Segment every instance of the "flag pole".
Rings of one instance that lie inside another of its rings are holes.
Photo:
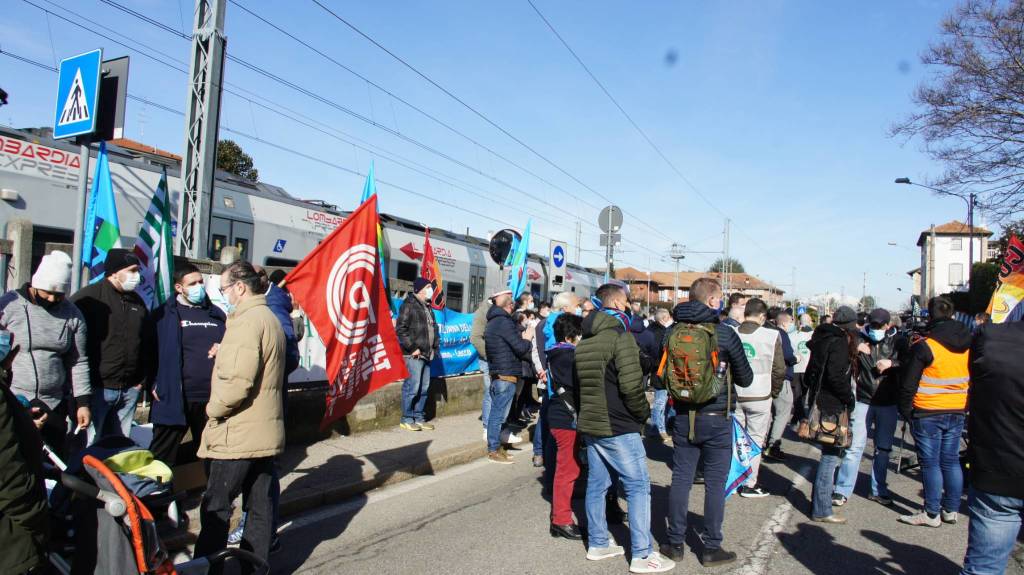
[[[83,281],[83,263],[82,259],[85,212],[88,192],[88,173],[90,161],[90,147],[86,136],[80,139],[80,165],[79,188],[77,199],[76,218],[74,233],[74,240],[72,257],[73,261],[71,281],[72,281],[72,292],[76,292],[81,288]]]

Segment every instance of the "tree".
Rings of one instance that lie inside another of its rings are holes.
[[[729,273],[745,273],[745,270],[741,262],[734,258],[729,258],[730,266]],[[715,273],[723,273],[724,269],[724,258],[719,258],[709,267],[708,272]]]
[[[219,140],[217,147],[217,168],[247,179],[256,182],[259,180],[258,170],[254,167],[254,163],[252,157],[245,153],[237,143],[231,140]]]
[[[965,197],[970,190],[979,194],[979,203],[990,217],[1000,222],[1010,217],[1024,199],[1024,84],[1024,0],[967,0],[942,21],[940,39],[922,55],[922,63],[933,70],[934,74],[917,88],[913,99],[919,110],[891,128],[892,135],[921,138],[926,153],[944,164],[947,170],[930,184],[951,194]]]
[[[978,313],[986,310],[990,302],[997,283],[999,271],[999,265],[994,263],[978,262],[974,263],[969,290],[969,313]]]
[[[859,303],[861,311],[870,311],[876,308],[876,299],[871,295],[866,295],[861,298]]]
[[[998,265],[1002,264],[1009,241],[1011,236],[1015,236],[1024,242],[1024,219],[1011,222],[1003,224],[1003,230],[999,239],[994,241],[998,247],[997,253],[994,258],[989,261]]]

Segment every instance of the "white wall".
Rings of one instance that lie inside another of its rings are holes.
[[[969,267],[969,244],[967,235],[959,236],[949,236],[937,235],[935,239],[934,272],[934,278],[929,277],[928,247],[931,242],[931,237],[926,235],[926,240],[921,252],[922,278],[922,288],[928,291],[922,294],[926,299],[931,293],[931,287],[934,280],[934,294],[938,295],[949,292],[964,289],[968,281]],[[985,261],[988,242],[986,238],[977,236],[973,239],[974,249],[974,263]],[[955,249],[959,243],[959,249]]]

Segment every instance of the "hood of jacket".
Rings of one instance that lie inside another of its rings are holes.
[[[644,332],[648,328],[645,324],[644,319],[638,316],[634,316],[630,323],[630,331],[635,334],[639,334]]]
[[[487,312],[486,317],[488,321],[490,321],[498,317],[503,316],[507,317],[511,320],[512,319],[510,314],[502,308],[496,305],[492,305]]]
[[[950,319],[946,320],[940,320],[933,324],[927,336],[941,344],[952,352],[959,353],[967,351],[970,347],[972,335],[968,327],[960,322]]]
[[[719,323],[719,317],[718,312],[704,304],[699,302],[690,301],[682,303],[676,306],[673,311],[673,319],[678,322],[691,324],[702,323]]]
[[[623,328],[622,323],[616,318],[602,311],[595,311],[585,318],[583,325],[583,338],[585,339],[597,335],[601,332]]]
[[[809,345],[812,345],[812,351],[814,347],[818,347],[829,340],[839,338],[846,338],[848,331],[833,324],[821,324],[813,333],[812,338]]]

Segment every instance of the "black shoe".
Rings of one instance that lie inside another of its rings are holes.
[[[768,460],[778,461],[781,462],[786,460],[786,456],[781,447],[781,442],[777,441],[766,451],[764,453],[764,458]]]
[[[571,540],[582,540],[583,535],[579,528],[576,524],[562,525],[558,525],[552,524],[550,527],[550,533],[552,537],[559,537]]]
[[[697,485],[701,485],[705,484],[705,478],[703,473],[698,471],[699,472],[695,473],[693,484]]]
[[[675,545],[667,544],[660,547],[660,554],[678,563],[684,559],[685,551],[685,545]]]
[[[706,567],[710,567],[723,565],[734,562],[737,558],[737,553],[726,551],[720,548],[708,549],[703,552],[701,558],[701,564]]]

